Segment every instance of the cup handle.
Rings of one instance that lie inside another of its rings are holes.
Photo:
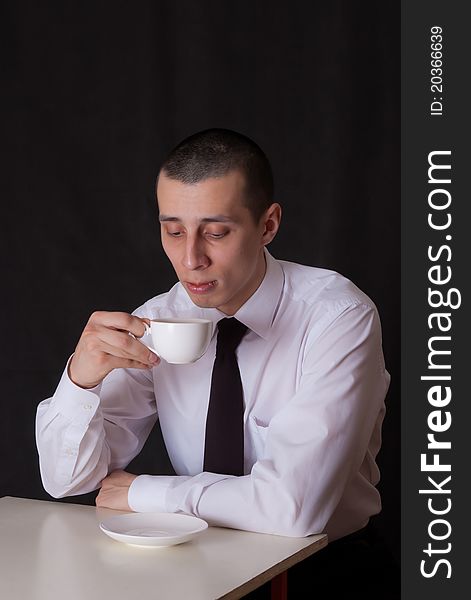
[[[148,344],[143,342],[141,338],[137,338],[135,335],[130,332],[129,331],[129,335],[135,339],[139,341],[155,354],[159,356],[157,352],[153,347]],[[151,333],[151,327],[145,322],[143,322],[145,329],[145,331],[142,337]]]

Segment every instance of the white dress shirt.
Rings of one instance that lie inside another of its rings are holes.
[[[216,343],[215,324],[225,316],[220,310],[197,308],[179,282],[168,292],[149,300],[132,314],[152,319],[169,317],[208,318],[214,323],[212,340],[206,354],[196,362],[182,366],[162,362],[150,371],[117,368],[100,385],[88,391],[72,383],[65,370],[54,396],[38,405],[36,432],[43,486],[54,498],[90,492],[113,470],[124,469],[142,448],[157,418],[176,476],[139,475],[133,482],[127,496],[133,511],[183,512],[201,517],[213,525],[291,536],[327,532],[331,541],[361,528],[382,508],[377,488],[379,472],[375,459],[379,450],[389,376],[384,365],[379,317],[372,301],[350,281],[332,271],[276,260],[266,250],[267,270],[262,284],[234,316],[249,328],[237,351],[244,393],[245,475],[240,477],[202,472],[206,418]]]

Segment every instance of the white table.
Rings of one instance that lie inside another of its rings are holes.
[[[73,504],[7,497],[0,498],[0,598],[12,600],[107,600],[153,599],[164,600],[191,600],[238,599],[274,577],[279,586],[272,585],[272,597],[282,598],[285,591],[287,569],[327,545],[327,535],[316,535],[305,538],[292,538],[211,527],[189,542],[165,548],[143,548],[131,546],[112,540],[99,529],[98,524],[105,517],[121,513],[117,511]]]

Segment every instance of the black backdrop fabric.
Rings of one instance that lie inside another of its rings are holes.
[[[50,499],[41,486],[34,435],[36,404],[52,394],[90,313],[96,309],[130,311],[175,283],[175,276],[160,246],[154,185],[159,164],[170,148],[187,135],[210,126],[235,129],[254,139],[266,152],[274,168],[276,198],[285,210],[281,230],[269,249],[278,258],[334,269],[351,279],[376,302],[382,319],[385,360],[392,377],[379,459],[383,510],[377,521],[391,549],[398,555],[400,523],[400,390],[399,352],[400,288],[399,56],[400,6],[397,2],[356,2],[144,1],[61,3],[1,3],[3,127],[1,251],[2,261],[1,454],[0,495]],[[171,473],[157,426],[140,456],[128,468],[134,472]],[[93,494],[69,499],[74,502],[93,502]]]

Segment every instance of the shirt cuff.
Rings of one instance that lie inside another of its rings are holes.
[[[70,357],[55,393],[51,404],[54,406],[55,410],[68,420],[84,425],[88,424],[98,408],[100,401],[101,383],[93,388],[89,389],[85,389],[78,386],[71,380],[68,374],[68,367],[72,357]]]
[[[131,509],[136,512],[168,512],[166,508],[166,492],[179,476],[162,476],[140,475],[132,482],[128,492],[128,503]]]

